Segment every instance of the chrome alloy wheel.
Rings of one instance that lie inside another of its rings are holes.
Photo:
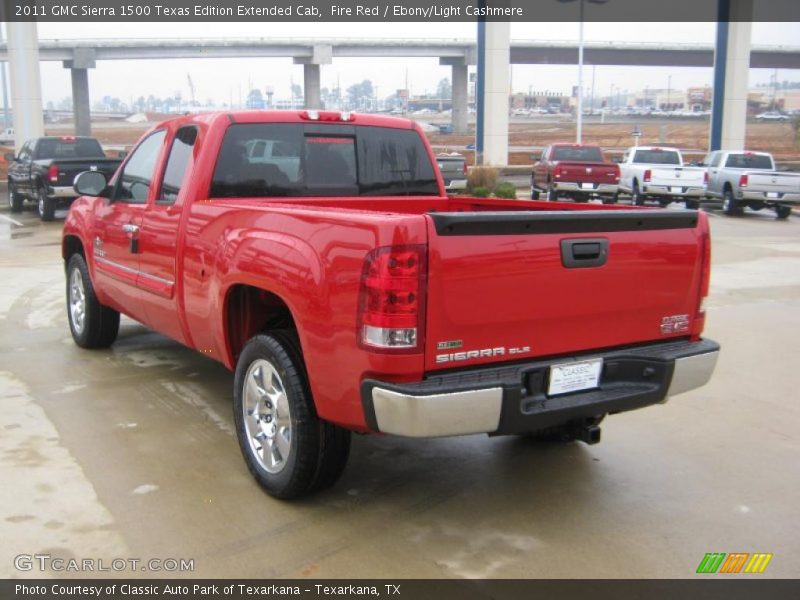
[[[86,302],[83,278],[80,269],[74,268],[70,274],[69,297],[69,304],[70,316],[74,330],[78,335],[82,334],[85,325],[86,309]]]
[[[252,454],[260,466],[273,475],[283,470],[291,453],[291,424],[289,403],[283,381],[273,365],[265,359],[257,359],[249,366],[244,383],[242,410],[247,437]]]

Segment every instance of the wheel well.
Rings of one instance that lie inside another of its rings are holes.
[[[725,182],[724,186],[723,187],[723,192],[728,192],[728,191],[732,192],[733,190],[731,185],[729,182]]]
[[[259,288],[247,285],[235,285],[228,291],[225,309],[228,347],[234,363],[249,339],[261,332],[272,329],[297,329],[289,307],[280,297],[273,293]]]
[[[71,235],[65,237],[62,243],[62,256],[66,263],[73,254],[79,254],[85,258],[85,254],[83,246],[79,238]]]

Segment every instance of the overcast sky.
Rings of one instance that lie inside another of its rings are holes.
[[[135,61],[101,61],[90,73],[90,88],[93,100],[102,95],[116,96],[127,102],[141,95],[167,96],[180,92],[183,98],[190,98],[187,75],[191,74],[198,100],[212,99],[218,102],[238,102],[239,94],[245,95],[250,85],[263,90],[270,85],[278,97],[288,97],[290,82],[302,84],[302,66],[292,64],[291,59],[195,59]],[[475,38],[476,23],[254,23],[132,23],[82,24],[39,23],[39,39],[112,38],[177,38],[308,37],[389,38]],[[435,90],[438,80],[451,76],[449,67],[439,67],[437,59],[374,59],[335,59],[333,64],[322,67],[322,87],[335,87],[338,78],[343,89],[366,78],[372,80],[382,98],[404,85],[406,68],[413,94]],[[585,40],[590,41],[713,43],[716,29],[715,23],[586,23]],[[597,67],[594,75],[596,95],[608,94],[611,86],[632,91],[644,88],[665,88],[670,75],[673,90],[711,83],[711,68],[606,67]],[[515,65],[512,70],[513,91],[548,90],[568,92],[577,82],[577,67],[558,65]],[[511,40],[578,40],[578,23],[511,23]],[[752,44],[800,46],[800,23],[755,23],[752,27]],[[42,89],[45,102],[56,101],[71,94],[69,74],[58,62],[42,63]],[[750,85],[769,82],[772,70],[751,69]],[[778,80],[800,80],[800,70],[778,70]],[[589,66],[583,74],[587,91],[592,83],[592,70]]]

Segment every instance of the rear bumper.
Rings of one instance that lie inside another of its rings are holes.
[[[449,181],[445,178],[445,190],[450,191],[465,190],[467,187],[467,179],[454,179]]]
[[[573,194],[592,194],[613,195],[617,193],[619,189],[618,184],[592,184],[594,187],[590,189],[585,188],[584,189],[580,183],[568,182],[554,182],[553,185],[556,191]]]
[[[746,191],[741,191],[740,199],[750,201],[756,201],[768,203],[778,203],[795,204],[800,203],[800,193],[790,193],[780,194],[776,197],[769,197],[766,192]]]
[[[680,198],[703,198],[706,194],[706,188],[702,186],[698,187],[649,185],[649,184],[643,187],[642,193],[646,195]],[[672,187],[679,187],[681,191],[672,191]]]
[[[77,197],[77,194],[72,186],[56,186],[48,188],[48,195],[53,198],[66,199],[68,198],[73,199]]]
[[[433,375],[419,383],[395,384],[366,379],[361,385],[361,394],[367,424],[375,431],[410,437],[434,437],[485,433],[497,435],[532,432],[578,419],[631,410],[663,402],[669,397],[695,389],[708,382],[714,370],[720,346],[709,339],[697,342],[681,341],[659,343],[579,356],[496,367],[486,367]],[[605,360],[599,388],[550,398],[546,393],[550,365],[599,357]]]

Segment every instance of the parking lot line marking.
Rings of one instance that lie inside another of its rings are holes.
[[[12,218],[8,217],[4,215],[0,215],[0,219],[1,218],[19,227],[24,227],[24,224]]]

